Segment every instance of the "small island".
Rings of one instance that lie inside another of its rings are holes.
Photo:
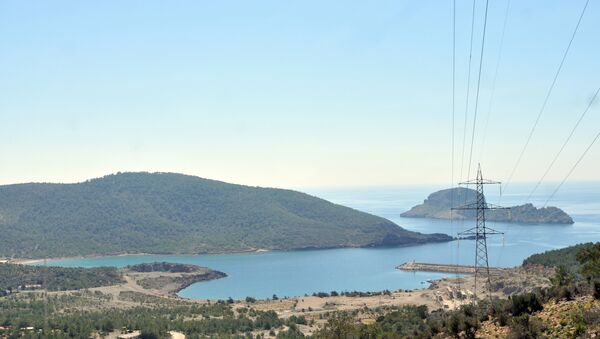
[[[457,210],[451,211],[451,208],[460,206],[476,202],[477,198],[477,191],[468,188],[458,187],[434,192],[422,203],[401,214],[402,217],[445,219],[449,219],[466,220],[475,218],[475,211],[467,210]],[[549,207],[537,208],[530,203],[514,206],[509,209],[503,210],[492,210],[486,211],[486,219],[490,221],[502,222],[523,223],[566,224],[574,224],[573,219],[564,211],[556,207]]]

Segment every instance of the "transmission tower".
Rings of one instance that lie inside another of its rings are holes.
[[[480,165],[479,164],[476,179],[460,183],[458,185],[475,185],[477,193],[476,202],[465,205],[460,207],[452,208],[454,210],[476,210],[476,226],[463,232],[459,233],[459,236],[474,236],[476,241],[474,275],[473,303],[477,303],[477,290],[478,282],[483,281],[488,296],[491,301],[491,281],[488,261],[487,244],[487,235],[504,234],[486,226],[485,217],[486,210],[501,209],[509,209],[503,207],[497,206],[486,202],[483,190],[483,185],[490,184],[500,184],[500,182],[491,181],[483,178]]]

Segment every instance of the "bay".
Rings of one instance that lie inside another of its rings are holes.
[[[298,296],[321,291],[372,291],[421,288],[427,286],[427,281],[453,275],[441,273],[423,272],[405,272],[394,269],[401,263],[413,260],[426,262],[460,264],[472,264],[474,257],[474,241],[463,240],[454,242],[390,248],[364,249],[360,248],[211,255],[186,255],[180,256],[158,255],[119,256],[49,261],[51,265],[92,267],[101,266],[113,266],[120,267],[144,262],[167,261],[200,265],[228,273],[227,278],[194,284],[178,293],[183,297],[218,299],[242,299],[248,296],[259,298],[291,296]],[[488,223],[488,226],[506,234],[488,238],[490,266],[509,267],[520,265],[525,258],[532,254],[589,241],[600,241],[600,183],[596,182],[568,183],[550,203],[563,209],[573,217],[575,224],[567,225]],[[444,187],[430,185],[426,186],[401,186],[346,188],[326,188],[302,189],[308,193],[350,207],[387,218],[407,229],[425,233],[439,232],[453,235],[473,226],[473,222],[465,222],[399,217],[400,213],[421,202],[428,194]],[[508,206],[524,203],[533,184],[513,184],[508,194],[500,196],[499,191],[491,190],[485,191],[488,201]],[[543,205],[553,188],[553,183],[541,187],[531,200],[536,206]]]

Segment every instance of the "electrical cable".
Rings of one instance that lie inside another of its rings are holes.
[[[556,82],[565,62],[567,56],[571,47],[589,3],[589,0],[586,0],[585,4],[581,13],[578,19],[577,23],[569,41],[567,47],[564,52],[560,63],[556,71],[552,82],[546,94],[542,105],[540,109],[523,147],[516,162],[513,167],[506,183],[504,186],[504,190],[505,192],[512,179],[527,149],[537,127],[541,117],[545,110],[546,106],[555,86]]]

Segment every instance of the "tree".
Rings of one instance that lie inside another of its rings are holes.
[[[591,246],[581,248],[578,252],[576,256],[577,259],[581,265],[581,274],[590,282],[593,280],[597,280],[600,276],[600,243],[596,243]]]
[[[143,331],[140,336],[141,339],[158,339],[159,337],[159,335],[153,332],[149,331]]]
[[[330,318],[325,326],[319,330],[315,332],[314,337],[318,339],[333,338],[340,338],[349,339],[360,338],[361,326],[356,324],[355,324],[354,320],[347,315],[341,314]]]
[[[572,284],[574,280],[574,276],[564,265],[560,265],[557,269],[555,274],[554,276],[549,279],[554,287],[559,287],[568,286]]]
[[[580,262],[581,266],[580,272],[587,280],[592,285],[593,295],[596,299],[600,299],[600,243],[597,243],[590,246],[584,247],[579,250],[577,254],[577,260]]]

